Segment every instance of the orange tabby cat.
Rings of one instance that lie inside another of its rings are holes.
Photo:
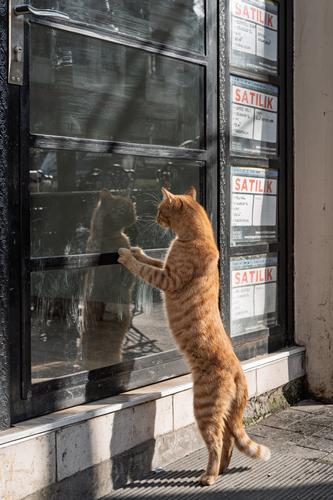
[[[270,458],[270,449],[251,440],[245,431],[243,424],[243,414],[247,401],[247,383],[239,361],[234,352],[229,338],[226,334],[221,320],[218,305],[219,285],[218,264],[219,254],[214,238],[212,227],[204,209],[196,200],[196,191],[192,187],[183,195],[174,195],[163,188],[163,200],[158,207],[157,222],[161,225],[172,229],[177,235],[170,247],[165,262],[149,258],[139,248],[129,249],[119,249],[119,262],[148,283],[165,292],[166,309],[171,330],[181,350],[185,355],[191,367],[194,395],[194,411],[198,426],[208,449],[209,458],[207,468],[200,481],[204,485],[213,484],[219,474],[226,470],[231,458],[234,442],[238,448],[249,456],[266,460]]]

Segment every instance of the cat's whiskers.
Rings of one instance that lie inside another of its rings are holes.
[[[146,197],[151,199],[154,203],[152,204],[156,207],[160,204],[162,200],[161,200],[160,196],[156,193],[146,193],[145,195]]]
[[[143,220],[155,220],[156,218],[156,216],[149,213],[142,213],[139,217]]]
[[[151,231],[152,231],[154,235],[154,229],[156,232],[157,227],[158,227],[156,223],[152,221],[151,223],[145,223],[143,229],[140,231],[142,236],[143,235],[144,235]]]

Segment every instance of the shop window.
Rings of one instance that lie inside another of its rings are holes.
[[[135,278],[116,262],[118,247],[140,246],[152,257],[163,258],[173,236],[154,223],[162,186],[180,194],[193,184],[211,220],[220,250],[221,289],[220,306],[224,325],[241,360],[283,348],[290,340],[289,278],[291,229],[287,225],[290,188],[291,115],[287,113],[291,65],[286,0],[187,0],[45,1],[33,0],[34,13],[13,17],[11,35],[18,35],[23,50],[12,60],[9,73],[11,117],[10,134],[11,168],[11,302],[10,306],[12,418],[15,422],[184,374],[189,371],[169,332],[160,292]]]

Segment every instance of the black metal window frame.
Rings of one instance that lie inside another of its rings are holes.
[[[11,418],[13,423],[18,421],[116,394],[120,392],[188,373],[188,369],[178,349],[123,362],[117,365],[77,373],[50,380],[32,384],[31,377],[30,283],[30,272],[54,269],[75,269],[117,263],[117,254],[112,253],[33,258],[28,254],[30,246],[29,241],[29,150],[32,146],[47,150],[60,150],[125,154],[148,157],[196,160],[205,161],[205,172],[202,181],[202,193],[205,206],[211,217],[216,234],[218,229],[217,196],[218,191],[217,94],[217,0],[205,0],[206,21],[205,26],[205,38],[206,50],[204,56],[128,36],[114,35],[98,29],[71,22],[31,19],[25,23],[25,36],[24,85],[20,86],[9,85],[10,99],[10,161],[12,172],[10,181],[11,241],[10,264],[10,313],[11,359]],[[29,130],[29,64],[28,55],[29,33],[31,22],[119,44],[182,61],[190,62],[204,68],[204,134],[205,147],[199,150],[153,145],[127,143],[31,134]]]
[[[219,0],[219,78],[220,84],[219,89],[220,113],[219,117],[220,135],[219,161],[220,167],[220,240],[221,258],[220,263],[222,287],[221,300],[221,311],[225,329],[230,330],[230,259],[233,257],[277,253],[278,259],[277,325],[233,338],[234,349],[240,359],[244,360],[275,351],[292,344],[294,337],[293,291],[293,72],[293,5],[287,0],[274,0],[278,5],[279,24],[278,35],[278,70],[276,76],[242,69],[230,64],[229,55],[231,33],[229,0]],[[279,171],[278,190],[278,237],[277,242],[230,247],[230,167],[235,164],[238,166],[272,168]],[[257,158],[232,154],[230,150],[230,94],[231,90],[230,79],[231,75],[262,83],[271,84],[279,88],[278,125],[278,157],[273,159]]]

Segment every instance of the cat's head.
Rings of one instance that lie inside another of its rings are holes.
[[[178,195],[173,194],[164,188],[162,187],[163,199],[159,205],[156,220],[159,225],[171,229],[179,235],[183,234],[185,232],[190,235],[190,233],[205,230],[205,226],[210,232],[211,226],[204,208],[196,201],[196,191],[194,187],[190,187],[184,194]]]
[[[94,214],[95,224],[103,224],[104,232],[110,230],[118,230],[126,228],[134,224],[136,220],[136,214],[135,203],[130,198],[113,194],[105,188],[101,191],[99,200]]]

